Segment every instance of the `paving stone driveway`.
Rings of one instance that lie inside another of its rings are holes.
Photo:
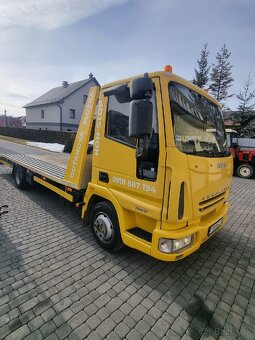
[[[202,246],[200,250],[188,258],[176,263],[161,262],[128,248],[116,254],[110,254],[98,247],[94,240],[89,228],[82,228],[79,214],[54,194],[41,188],[21,192],[15,188],[10,172],[7,168],[0,166],[0,204],[9,203],[9,214],[1,217],[0,224],[0,339],[16,339],[103,339],[204,339],[254,339],[255,325],[255,180],[246,180],[234,178],[230,219],[225,228]]]

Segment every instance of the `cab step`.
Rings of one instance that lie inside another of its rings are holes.
[[[151,243],[152,241],[152,235],[151,233],[144,230],[138,227],[133,227],[135,228],[129,229],[126,231],[133,235],[139,238]]]

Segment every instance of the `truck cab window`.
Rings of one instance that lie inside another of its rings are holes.
[[[129,95],[129,88],[127,88],[126,92],[118,95],[113,94],[108,97],[108,102],[106,126],[106,137],[107,137],[125,145],[135,148],[137,145],[137,139],[129,137],[129,127],[130,105],[131,99]],[[158,138],[158,124],[156,106],[155,90],[151,99],[153,106],[153,116],[152,131],[151,135],[148,139],[146,147],[147,151],[145,155],[140,159],[137,160],[137,177],[143,179],[152,180],[156,180],[159,153]],[[139,139],[138,143],[139,145],[143,142]]]
[[[129,137],[129,117],[130,97],[126,102],[122,102],[120,98],[118,98],[114,95],[110,95],[108,99],[107,121],[106,132],[106,136],[119,142],[130,146],[135,147],[136,143],[135,139]]]

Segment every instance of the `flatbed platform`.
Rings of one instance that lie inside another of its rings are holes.
[[[71,183],[64,180],[66,170],[70,155],[65,153],[48,153],[43,155],[31,154],[0,154],[0,162],[2,160],[9,163],[21,165],[23,167],[38,175],[38,174],[42,176],[46,177],[58,183],[75,188],[75,186]]]

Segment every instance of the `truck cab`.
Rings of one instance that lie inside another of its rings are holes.
[[[228,148],[220,106],[217,101],[206,92],[180,77],[173,74],[171,68],[167,67],[163,72],[156,72],[107,84],[101,88],[99,100],[97,105],[92,164],[92,176],[85,193],[82,212],[82,217],[86,223],[91,224],[95,237],[100,245],[110,250],[117,250],[124,244],[162,260],[175,261],[184,258],[199,248],[202,243],[223,227],[227,220],[228,202],[232,173],[232,157]]]

